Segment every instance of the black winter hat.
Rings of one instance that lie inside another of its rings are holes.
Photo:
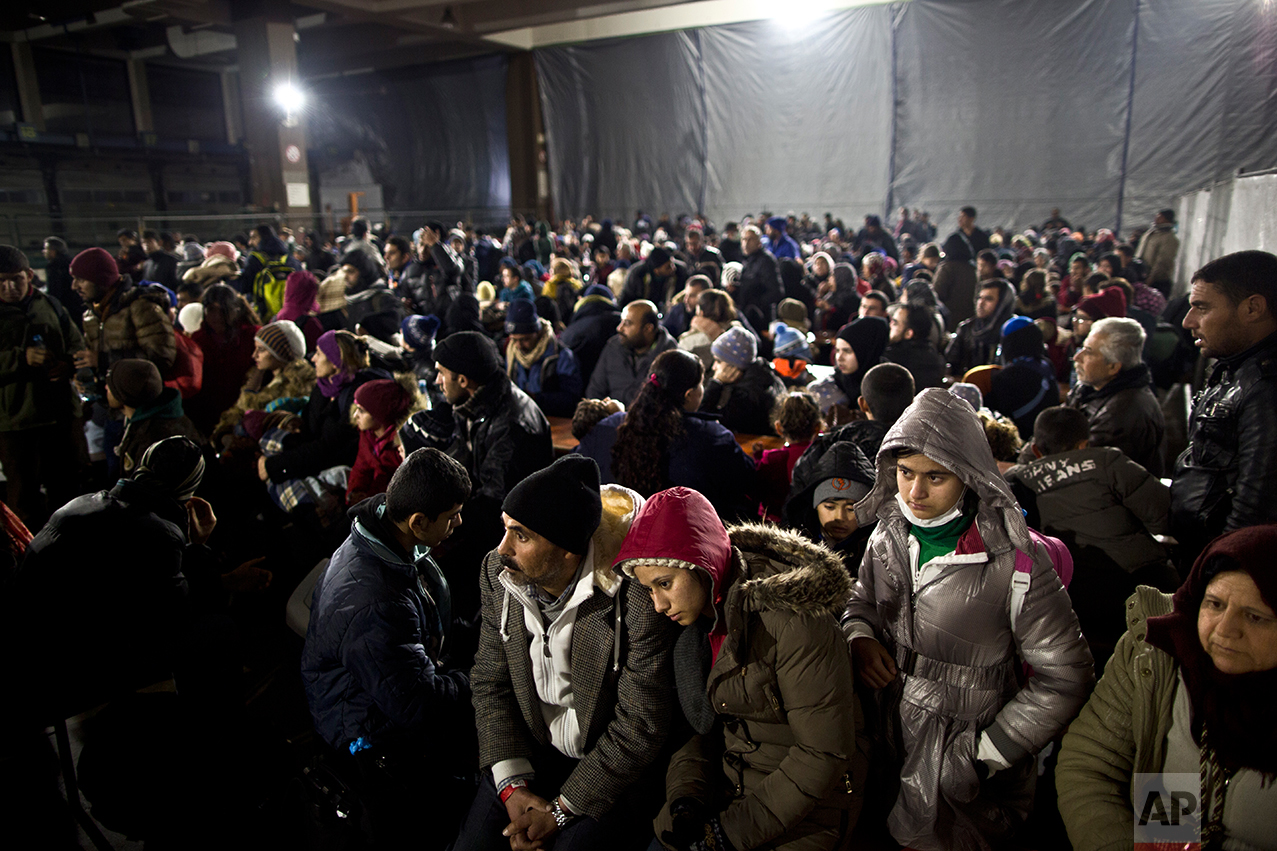
[[[451,371],[465,376],[475,382],[483,385],[504,370],[496,347],[492,340],[477,331],[462,331],[451,334],[436,344],[435,355],[436,363]]]
[[[546,468],[527,477],[511,490],[504,501],[503,512],[559,547],[571,553],[584,555],[601,518],[600,475],[597,464],[593,459],[577,455],[567,455]]]
[[[657,269],[664,265],[671,259],[671,255],[666,249],[659,247],[655,247],[649,253],[647,258],[650,269]]]
[[[162,395],[164,386],[159,370],[151,361],[143,359],[122,359],[115,364],[108,373],[107,384],[113,395],[124,405],[136,408],[152,403]]]
[[[506,334],[533,334],[539,332],[538,312],[534,303],[525,299],[515,299],[508,305],[505,323]]]

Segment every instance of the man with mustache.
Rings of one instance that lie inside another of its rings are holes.
[[[487,557],[481,571],[482,627],[472,680],[483,781],[454,848],[458,851],[533,849],[550,839],[556,849],[645,848],[651,836],[647,826],[663,800],[663,761],[657,759],[671,726],[674,688],[668,657],[674,633],[672,622],[654,612],[641,585],[613,573],[612,564],[644,499],[635,492],[613,484],[600,488],[598,467],[592,459],[571,455],[526,478],[510,491],[503,504],[504,539]]]

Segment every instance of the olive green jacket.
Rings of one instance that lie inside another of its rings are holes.
[[[0,302],[0,432],[17,431],[46,426],[79,414],[79,399],[69,382],[74,370],[71,354],[84,348],[84,340],[66,310],[55,300],[33,288],[27,299],[16,303]],[[25,350],[32,346],[38,334],[49,352],[45,364],[29,366]],[[64,377],[50,381],[50,370],[60,368]]]
[[[1172,612],[1171,596],[1141,585],[1125,604],[1128,630],[1119,642],[1096,689],[1064,737],[1056,771],[1059,808],[1075,851],[1133,848],[1132,774],[1161,772],[1166,756],[1165,744],[1172,721],[1172,712],[1178,677],[1178,663],[1168,654],[1145,641],[1147,619]]]

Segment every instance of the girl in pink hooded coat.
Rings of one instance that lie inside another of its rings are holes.
[[[616,567],[649,589],[655,610],[683,626],[674,651],[675,682],[683,714],[695,733],[671,760],[666,779],[667,802],[654,828],[666,848],[694,851],[761,848],[812,851],[845,847],[859,814],[868,768],[868,743],[853,686],[850,662],[836,620],[851,585],[839,558],[824,547],[773,525],[747,524],[725,528],[706,497],[681,486],[654,494],[637,514],[616,561]]]

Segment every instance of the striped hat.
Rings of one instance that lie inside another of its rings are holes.
[[[303,334],[291,320],[280,320],[261,327],[255,337],[271,354],[276,360],[286,364],[304,357],[306,353],[306,342]]]
[[[721,284],[724,289],[730,289],[732,285],[738,282],[743,269],[743,264],[737,261],[730,261],[724,264],[721,276]]]
[[[200,447],[185,436],[170,436],[155,443],[146,449],[133,473],[133,479],[151,486],[183,504],[193,496],[201,481],[205,470],[205,462]]]

